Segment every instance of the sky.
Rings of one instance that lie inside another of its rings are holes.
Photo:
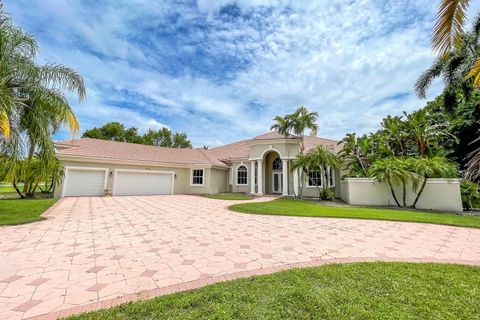
[[[84,77],[87,88],[87,99],[80,103],[73,95],[68,98],[80,122],[81,131],[113,121],[137,127],[140,132],[165,126],[175,131],[186,132],[194,146],[215,146],[255,136],[268,131],[274,116],[290,113],[302,105],[319,113],[319,136],[340,140],[348,132],[367,133],[376,130],[383,116],[415,110],[425,105],[426,101],[417,99],[413,90],[415,80],[431,63],[435,57],[430,46],[430,37],[439,0],[386,1],[370,0],[289,1],[257,0],[233,1],[229,0],[165,1],[141,0],[128,1],[60,0],[5,0],[4,10],[12,15],[14,23],[35,36],[39,44],[38,63],[60,63],[72,67]],[[437,80],[429,90],[427,100],[437,96],[443,85]],[[472,1],[470,16],[480,9],[479,4]],[[67,131],[62,131],[55,138],[68,138]]]

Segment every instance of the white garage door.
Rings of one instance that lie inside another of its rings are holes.
[[[104,194],[106,175],[106,169],[97,170],[93,169],[80,169],[66,168],[66,174],[65,183],[63,196],[103,196]]]
[[[124,171],[118,170],[116,174],[114,191],[114,195],[149,195],[170,194],[172,193],[173,179],[173,173],[167,172],[143,171]]]

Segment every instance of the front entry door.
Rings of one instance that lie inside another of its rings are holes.
[[[283,191],[283,173],[279,172],[273,172],[273,193],[282,193]]]

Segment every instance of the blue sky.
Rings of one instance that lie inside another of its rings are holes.
[[[13,16],[14,22],[28,32],[34,34],[40,45],[39,62],[59,62],[72,67],[83,75],[87,84],[87,98],[81,105],[73,98],[71,102],[80,121],[82,131],[112,121],[119,121],[144,131],[150,127],[156,129],[166,126],[176,131],[186,132],[195,146],[209,145],[213,146],[246,138],[268,131],[273,116],[287,113],[302,105],[319,112],[320,136],[339,139],[349,132],[365,133],[375,130],[384,115],[414,110],[424,105],[425,101],[418,100],[413,93],[413,85],[419,74],[430,65],[434,57],[430,47],[430,35],[438,1],[424,0],[403,1],[345,0],[320,1],[270,0],[124,1],[6,0],[4,9]],[[432,98],[440,91],[441,83],[436,82],[428,94]],[[476,12],[480,7],[476,4],[470,11]]]

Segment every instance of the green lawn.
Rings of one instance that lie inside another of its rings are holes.
[[[480,216],[466,216],[453,214],[415,211],[380,208],[346,207],[333,207],[320,205],[312,202],[302,200],[290,199],[279,199],[271,201],[241,204],[233,205],[228,208],[234,211],[245,213],[298,216],[317,217],[329,217],[346,218],[369,219],[417,222],[440,224],[469,227],[480,228]]]
[[[13,186],[0,185],[0,194],[3,193],[16,193],[15,188],[14,190]]]
[[[0,225],[10,225],[21,224],[35,221],[42,220],[41,214],[56,202],[57,199],[49,198],[44,199],[20,199],[4,200],[0,200]]]
[[[338,264],[313,268],[288,270],[270,275],[254,277],[219,283],[195,290],[174,294],[145,301],[125,304],[109,309],[75,316],[68,318],[82,320],[139,319],[323,319],[327,320],[358,319],[479,319],[480,311],[480,267],[436,264],[378,263]]]
[[[218,194],[206,195],[204,196],[211,199],[226,200],[249,200],[253,198],[253,196],[243,194],[239,193],[222,193]]]

